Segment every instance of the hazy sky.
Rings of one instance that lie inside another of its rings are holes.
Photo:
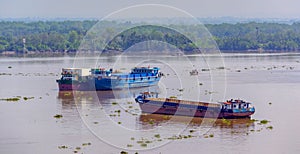
[[[58,17],[63,18],[100,18],[120,9],[134,5],[141,4],[147,4],[152,3],[169,5],[186,11],[196,17],[213,17],[232,16],[236,17],[263,18],[300,18],[300,0],[193,0],[143,0],[145,1],[137,0],[106,0],[108,1],[100,0],[0,0],[0,18],[20,18],[29,17],[54,18]],[[163,16],[166,12],[164,12],[153,10],[153,12]]]

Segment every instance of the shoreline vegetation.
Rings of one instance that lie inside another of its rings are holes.
[[[28,55],[52,55],[75,54],[79,49],[80,44],[83,38],[92,36],[87,36],[89,31],[98,21],[93,20],[88,20],[84,21],[37,21],[33,22],[11,21],[0,21],[0,54],[5,56]],[[218,47],[222,53],[299,53],[300,49],[300,22],[296,22],[291,24],[273,23],[263,23],[249,22],[247,23],[237,23],[231,24],[227,23],[217,24],[205,24],[205,26],[212,36]],[[148,26],[133,28],[125,31],[108,41],[103,50],[103,45],[101,45],[102,37],[96,36],[98,40],[94,41],[92,47],[86,51],[89,53],[99,53],[100,50],[105,55],[115,55],[121,53],[135,44],[142,42],[155,40],[168,43],[176,47],[185,54],[189,55],[202,53],[193,42],[183,35],[173,31],[164,27],[152,26]],[[129,26],[134,27],[135,23],[127,22],[103,21],[104,26],[101,33],[108,36],[119,28],[125,28]],[[203,25],[179,25],[171,25],[179,28],[185,26],[192,35],[197,35],[195,31]],[[153,43],[154,51],[164,51],[162,45]],[[142,47],[134,49],[139,52],[148,50]]]

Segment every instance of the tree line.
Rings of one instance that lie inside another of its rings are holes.
[[[5,51],[12,51],[23,52],[24,43],[23,40],[25,37],[25,47],[27,51],[38,51],[42,52],[46,51],[69,52],[78,50],[81,41],[86,35],[89,29],[97,23],[97,21],[57,21],[21,22],[16,22],[0,21],[0,52]],[[271,51],[275,52],[290,51],[299,51],[300,47],[300,23],[287,24],[271,23],[262,23],[251,22],[245,23],[230,24],[226,23],[220,24],[206,24],[205,26],[212,35],[212,37],[216,42],[221,51]],[[111,40],[104,49],[109,50],[124,51],[132,45],[139,42],[154,39],[167,42],[187,52],[194,51],[197,47],[187,38],[162,27],[145,26],[129,30],[122,33],[117,37],[111,39]],[[135,24],[128,22],[123,23],[112,21],[105,21],[108,26],[103,30],[108,37],[115,29],[113,27],[124,27]],[[200,25],[173,25],[173,27],[185,27],[192,35],[196,32]],[[96,43],[101,43],[96,41],[95,40],[93,50],[97,51],[103,49]]]

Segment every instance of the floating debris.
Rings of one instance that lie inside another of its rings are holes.
[[[34,97],[23,97],[23,98],[25,101],[30,99],[34,99]]]
[[[219,67],[215,68],[217,69],[225,69],[225,67],[223,66]]]
[[[273,128],[273,126],[270,126],[266,127],[267,129],[272,130]]]
[[[201,69],[201,71],[210,71],[210,69]]]
[[[90,141],[89,143],[83,143],[82,146],[86,146],[91,145]]]
[[[120,154],[127,154],[129,153],[125,151],[121,151]]]
[[[57,147],[60,149],[67,149],[68,147],[64,145],[60,146]]]
[[[241,72],[241,70],[236,70],[236,72]]]
[[[94,122],[94,124],[98,124],[100,122]]]
[[[133,147],[133,145],[131,144],[127,144],[127,147]]]
[[[202,84],[204,83],[199,83],[200,86],[204,85]]]
[[[0,75],[13,75],[10,73],[0,73]]]
[[[272,105],[272,103],[270,102],[267,104]]]
[[[58,119],[64,117],[62,115],[58,114],[57,114],[53,117]]]
[[[117,112],[119,115],[121,112],[121,110],[116,110],[113,112]]]
[[[184,89],[178,89],[179,93],[180,92],[184,91]]]
[[[175,96],[170,96],[169,98],[173,99],[177,99],[177,97]]]
[[[191,133],[195,132],[195,130],[189,130],[190,134]]]

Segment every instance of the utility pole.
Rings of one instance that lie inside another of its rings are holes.
[[[27,39],[23,38],[23,55],[25,58],[26,50],[26,40]]]

